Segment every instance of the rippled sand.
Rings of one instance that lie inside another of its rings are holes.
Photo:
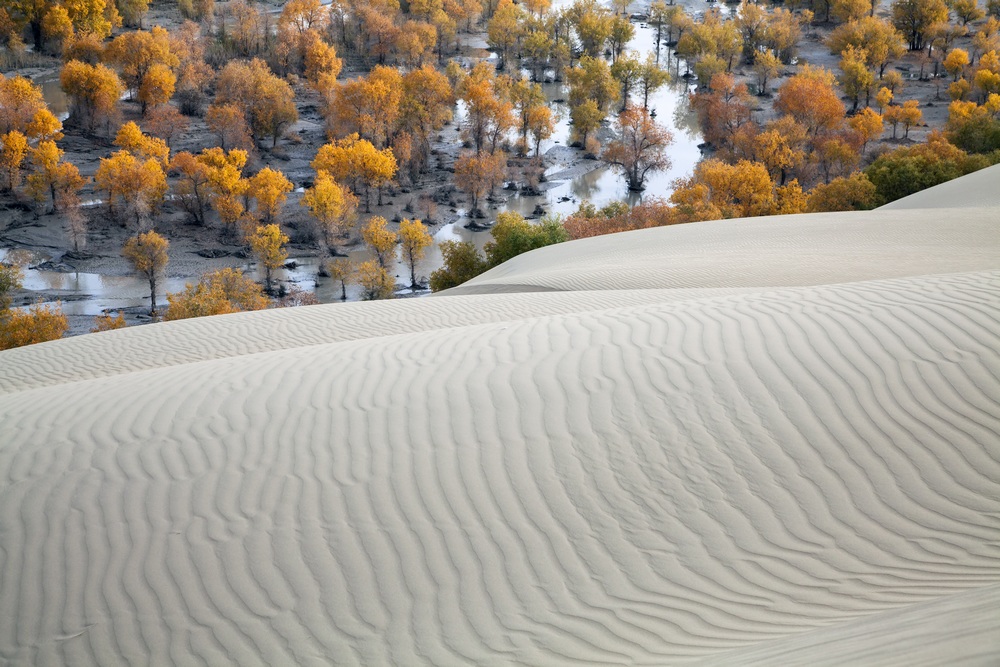
[[[309,307],[184,321],[91,335],[0,353],[0,663],[31,664],[469,664],[995,664],[1000,658],[1000,247],[1000,213],[984,198],[981,173],[936,189],[934,210],[924,199],[873,212],[701,223],[573,242],[526,254],[453,291],[431,299]]]

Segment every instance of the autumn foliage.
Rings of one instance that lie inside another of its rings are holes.
[[[601,158],[624,175],[630,190],[639,191],[645,189],[645,181],[650,172],[668,170],[671,164],[666,148],[674,141],[670,132],[659,126],[645,108],[631,107],[620,114],[616,123],[618,135],[605,149]]]
[[[246,311],[260,310],[267,307],[268,301],[259,284],[243,275],[238,269],[228,268],[205,274],[197,283],[187,285],[183,292],[166,294],[169,305],[165,317],[166,321]]]
[[[156,302],[156,286],[165,269],[169,259],[167,252],[170,243],[163,237],[153,231],[148,231],[128,239],[122,249],[122,255],[133,267],[135,271],[147,279],[149,284],[151,301],[150,314],[155,316],[157,311]]]
[[[68,322],[58,305],[36,304],[24,310],[11,308],[12,293],[21,287],[23,275],[19,267],[11,264],[0,263],[0,350],[3,350],[60,338],[68,328]]]

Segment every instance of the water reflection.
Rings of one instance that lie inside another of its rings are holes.
[[[61,121],[65,121],[69,116],[69,99],[61,87],[58,73],[53,72],[34,77],[33,82],[41,89],[43,97],[51,112]]]
[[[657,121],[673,133],[674,142],[669,149],[671,169],[650,175],[643,193],[629,192],[622,177],[610,169],[582,159],[582,152],[564,150],[571,138],[569,107],[564,101],[569,94],[565,84],[549,81],[541,86],[556,119],[553,135],[541,143],[541,152],[555,162],[546,171],[546,189],[541,196],[530,196],[507,190],[500,193],[505,200],[486,211],[491,219],[502,210],[513,210],[527,217],[533,216],[539,206],[548,214],[570,215],[586,200],[600,207],[618,199],[633,205],[651,197],[668,197],[675,179],[690,175],[700,156],[698,144],[702,140],[696,117],[689,104],[689,95],[693,88],[682,78],[674,76],[673,81],[650,95],[649,108],[656,113]],[[71,314],[97,315],[109,308],[124,308],[148,305],[148,287],[145,281],[135,276],[107,276],[28,269],[25,276],[26,289],[58,292],[65,298],[64,309]],[[322,259],[294,257],[295,269],[280,269],[275,277],[308,291],[314,291],[321,302],[340,301],[341,287],[329,279],[317,277]],[[458,222],[445,225],[435,232],[435,241],[418,271],[418,279],[424,280],[443,263],[438,243],[445,240],[471,241],[481,248],[491,238],[488,232],[475,232],[464,227],[469,221],[460,209]],[[56,73],[35,78],[52,112],[64,120],[68,114],[69,102],[61,88]],[[443,139],[436,148],[455,154],[461,143],[457,131],[466,117],[464,104],[456,104],[455,121],[440,133]],[[635,24],[635,35],[628,48],[642,56],[655,50],[656,30],[646,24]],[[667,48],[661,48],[661,65],[675,74],[684,67]],[[400,260],[391,268],[400,288],[409,283],[410,269]],[[190,279],[167,278],[162,286],[165,291],[180,291]],[[367,249],[350,252],[351,260],[362,261],[372,258]],[[348,299],[360,298],[360,288],[349,286]],[[255,279],[262,278],[253,267],[246,264],[243,268]],[[731,9],[720,3],[717,7],[726,14]],[[566,0],[557,0],[554,6],[569,4]]]

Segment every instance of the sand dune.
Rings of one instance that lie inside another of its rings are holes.
[[[944,224],[941,212],[905,211],[691,225],[555,246],[523,256],[449,295],[424,300],[314,307],[194,320],[87,336],[0,354],[0,662],[15,664],[536,664],[996,664],[1000,651],[1000,313],[1000,237],[985,215]],[[515,293],[514,284],[559,291]]]
[[[953,209],[974,208],[995,208],[1000,205],[1000,165],[994,165],[971,174],[921,191],[883,206],[880,210],[925,209],[949,208]]]

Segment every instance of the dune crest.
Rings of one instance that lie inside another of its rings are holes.
[[[521,256],[445,296],[419,301],[310,307],[162,324],[49,343],[0,354],[0,661],[13,664],[671,664],[935,664],[991,664],[1000,656],[1000,617],[995,613],[1000,583],[1000,239],[985,213],[956,221],[920,209],[687,225],[564,244]],[[515,284],[555,290],[517,294]]]

